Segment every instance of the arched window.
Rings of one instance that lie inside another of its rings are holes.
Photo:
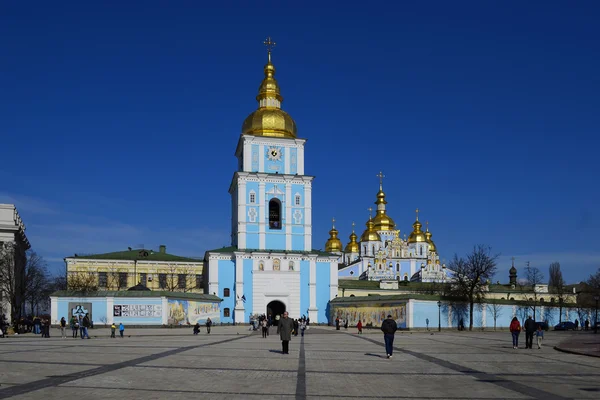
[[[544,298],[540,298],[540,302],[544,302],[545,301]]]
[[[408,281],[408,275],[404,275],[404,281]]]
[[[230,297],[230,289],[228,288],[224,288],[223,295],[225,297]]]
[[[230,309],[228,308],[224,308],[224,309],[223,313],[224,317],[230,317]]]
[[[400,265],[398,262],[396,265],[396,272],[400,272]]]
[[[355,295],[353,294],[351,294],[350,297],[355,297]]]
[[[420,255],[423,255],[423,247],[422,246],[418,247],[420,248]]]
[[[269,229],[281,229],[281,202],[277,199],[271,199],[269,202]]]

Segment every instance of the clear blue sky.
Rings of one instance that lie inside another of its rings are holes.
[[[278,43],[273,55],[284,100],[283,107],[297,121],[299,136],[307,138],[306,173],[317,176],[313,186],[314,248],[323,248],[333,215],[345,244],[354,220],[361,232],[378,188],[377,172],[384,171],[389,213],[403,233],[410,233],[415,207],[421,209],[443,258],[467,252],[475,244],[486,243],[502,255],[498,280],[506,281],[511,255],[520,269],[528,260],[546,274],[550,262],[559,260],[568,282],[583,280],[600,266],[599,167],[600,53],[600,3],[592,1],[435,2],[353,3],[338,6],[325,2],[262,6],[217,2],[27,2],[5,1],[0,8],[0,202],[15,202],[26,224],[32,246],[58,271],[63,257],[77,253],[109,252],[144,243],[150,249],[166,243],[169,253],[202,257],[204,250],[229,244],[230,199],[227,191],[236,165],[234,152],[244,118],[257,107],[255,97],[267,56],[262,42],[269,34]]]

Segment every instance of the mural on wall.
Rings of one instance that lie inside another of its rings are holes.
[[[75,316],[77,318],[81,317],[82,319],[86,314],[90,314],[89,315],[90,320],[93,320],[92,315],[92,302],[80,302],[82,303],[68,302],[68,309],[71,316]]]
[[[197,323],[204,324],[209,317],[213,323],[220,323],[220,302],[200,302],[184,300],[174,300],[168,299],[168,324],[179,325],[193,325]]]
[[[119,305],[113,305],[113,317],[162,317],[162,305],[140,304],[123,304]]]
[[[347,318],[350,326],[355,326],[360,319],[363,325],[371,324],[374,326],[380,326],[383,321],[387,318],[387,315],[392,315],[399,328],[406,328],[406,304],[395,304],[393,305],[386,305],[378,307],[368,306],[363,306],[359,305],[355,306],[333,307],[332,310],[332,322],[337,318],[346,320]]]

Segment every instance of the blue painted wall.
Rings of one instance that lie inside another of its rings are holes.
[[[79,297],[77,298],[71,298],[71,300],[59,298],[58,303],[58,319],[64,316],[67,321],[71,318],[71,310],[68,310],[68,303],[79,303],[77,302],[86,303],[91,303],[92,307],[91,314],[92,321],[98,325],[103,318],[107,318],[106,305],[106,298],[89,297],[91,298]]]
[[[243,268],[244,292],[243,294],[246,298],[246,302],[244,303],[245,311],[244,321],[235,321],[238,322],[249,322],[252,313],[253,307],[253,259],[243,259]]]
[[[221,321],[224,323],[229,323],[233,322],[233,312],[235,305],[234,281],[235,271],[235,265],[233,260],[218,260],[218,270],[219,292],[217,295],[223,299],[221,306]],[[230,288],[230,297],[224,297],[224,288]],[[225,307],[230,309],[230,316],[225,318],[224,314]]]
[[[293,235],[292,238],[292,250],[300,251],[304,251],[304,235]]]
[[[324,323],[328,322],[328,315],[327,308],[330,298],[330,274],[329,263],[317,262],[316,269],[316,298],[318,310],[318,323]]]
[[[310,276],[310,261],[299,261],[300,266],[300,315],[304,315],[308,316],[308,310],[310,302],[309,280]]]
[[[297,173],[297,166],[298,162],[297,153],[297,148],[291,148],[288,150],[291,158],[290,161],[290,174],[294,174]]]
[[[285,224],[282,230],[271,230],[267,228],[266,236],[265,237],[265,241],[266,249],[281,250],[285,250],[286,243],[285,228]]]

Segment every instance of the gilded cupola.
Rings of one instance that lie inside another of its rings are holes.
[[[432,241],[431,236],[432,238],[432,233],[429,231],[428,226],[428,221],[426,221],[426,231],[425,233],[426,241],[429,245],[429,252],[436,252],[437,254],[437,249],[434,242]]]
[[[283,101],[277,81],[274,77],[275,73],[275,68],[271,61],[271,51],[275,44],[269,37],[264,42],[268,49],[268,62],[264,68],[264,78],[259,88],[258,94],[256,98],[259,104],[259,108],[248,116],[245,120],[242,127],[242,134],[248,134],[258,136],[262,136],[286,138],[296,138],[296,125],[291,116],[281,109],[281,102]]]
[[[409,236],[408,239],[408,243],[427,242],[427,240],[425,234],[421,229],[422,225],[418,219],[418,215],[419,211],[417,208],[416,213],[416,220],[413,224],[413,230]]]
[[[386,206],[387,202],[385,199],[385,194],[382,189],[382,181],[384,176],[381,171],[377,176],[380,178],[380,182],[379,191],[377,194],[377,199],[375,203],[377,206],[377,215],[373,218],[374,226],[375,231],[391,231],[395,229],[395,224],[391,217],[388,216],[386,212]]]
[[[335,227],[334,222],[335,224],[335,219],[333,219],[332,228],[329,232],[330,236],[325,245],[325,251],[330,252],[341,252],[342,250],[342,245],[341,241],[338,237],[338,231]]]
[[[352,232],[350,236],[349,235],[350,241],[346,246],[344,252],[347,253],[359,253],[360,247],[359,249],[359,245],[357,242],[357,235],[355,234],[354,227],[355,225],[353,221],[352,226]]]
[[[367,228],[363,233],[361,236],[360,240],[361,242],[368,241],[381,241],[380,235],[378,233],[375,229],[373,219],[371,215],[369,215],[369,219],[366,224]],[[372,208],[369,208],[369,211],[372,211]]]

